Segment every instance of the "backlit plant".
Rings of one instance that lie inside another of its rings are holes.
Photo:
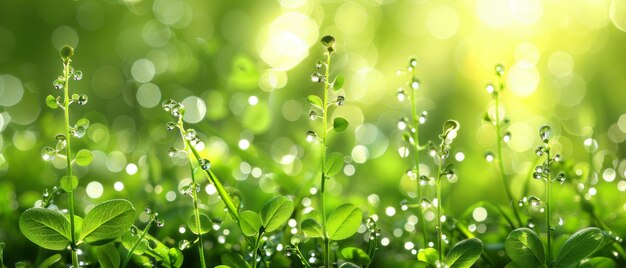
[[[61,108],[64,113],[64,124],[65,132],[55,137],[57,143],[54,148],[45,146],[42,151],[42,158],[46,161],[52,161],[57,157],[66,159],[66,175],[61,178],[59,182],[60,187],[54,188],[52,195],[53,196],[62,189],[68,196],[68,205],[67,214],[55,206],[51,206],[50,194],[46,189],[43,196],[43,201],[37,203],[35,207],[22,212],[19,222],[20,230],[29,240],[41,247],[52,250],[70,250],[72,267],[78,267],[82,265],[78,258],[79,245],[86,244],[93,246],[101,246],[106,245],[122,236],[125,231],[132,225],[135,215],[135,210],[131,203],[126,200],[120,199],[106,201],[95,206],[82,218],[75,213],[75,191],[79,183],[79,178],[73,174],[73,165],[88,166],[91,162],[93,157],[91,152],[85,149],[80,150],[74,156],[71,147],[72,138],[82,138],[85,134],[89,125],[89,120],[82,118],[72,125],[70,118],[70,104],[86,105],[88,99],[86,95],[70,94],[70,80],[81,80],[83,75],[80,70],[75,70],[71,65],[74,48],[65,45],[59,52],[63,63],[63,73],[53,83],[53,87],[57,90],[62,90],[61,96],[55,97],[49,94],[46,100],[47,106],[53,109]],[[112,256],[117,253],[114,247],[103,247],[103,250],[110,252]]]

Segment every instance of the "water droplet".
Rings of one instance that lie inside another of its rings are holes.
[[[541,179],[542,177],[542,173],[538,172],[533,172],[533,178],[539,180],[537,179]]]
[[[420,199],[419,203],[421,207],[425,209],[426,208],[428,208],[432,206],[432,201],[427,198],[424,197]]]
[[[158,246],[157,245],[156,241],[152,240],[153,239],[148,239],[148,246],[150,249],[154,249]]]
[[[418,79],[414,77],[413,78],[410,84],[410,87],[415,90],[419,89],[420,85],[420,83],[419,79]]]
[[[409,61],[409,66],[410,68],[415,67],[417,66],[417,62],[416,58],[410,58]]]
[[[412,179],[416,179],[417,175],[414,171],[415,170],[410,169],[406,171],[406,175],[410,178]]]
[[[558,220],[558,225],[560,226],[564,225],[564,221],[562,217],[559,217]]]
[[[168,156],[173,158],[174,157],[177,155],[178,151],[176,148],[172,147],[171,146],[168,150]]]
[[[494,154],[492,152],[489,152],[485,153],[485,160],[488,162],[493,162],[494,160]]]
[[[458,178],[453,170],[448,170],[445,175],[449,183],[456,183],[458,180]]]
[[[167,99],[169,100],[165,100],[162,104],[162,108],[166,111],[168,112],[171,111],[171,110],[177,102],[171,99]]]
[[[428,149],[428,152],[431,157],[435,157],[437,154],[437,150],[434,146],[430,146]]]
[[[78,126],[76,127],[71,129],[70,131],[73,136],[77,138],[81,138],[85,135],[87,130],[86,127],[82,126]]]
[[[78,70],[77,70],[75,71],[74,71],[73,75],[73,79],[77,81],[82,79],[83,75],[82,71]]]
[[[311,120],[315,120],[319,117],[316,111],[310,111],[309,114],[309,119]]]
[[[544,152],[544,150],[545,150],[543,146],[539,146],[535,151],[535,154],[538,156],[542,156]]]
[[[341,95],[339,95],[336,100],[337,101],[335,101],[338,106],[343,106],[345,102],[345,97]]]
[[[504,134],[503,139],[503,140],[505,143],[509,143],[511,139],[511,132],[508,132],[508,131]]]
[[[400,130],[405,130],[407,127],[408,123],[408,119],[403,117],[404,118],[400,118],[397,124],[397,128]]]
[[[537,197],[533,195],[533,196],[528,197],[528,201],[527,201],[531,206],[535,206],[535,207],[540,205],[541,204],[541,200]]]
[[[592,153],[596,152],[598,148],[598,144],[596,140],[592,138],[589,138],[584,141],[584,147],[587,152]]]
[[[171,109],[171,114],[176,117],[178,117],[182,116],[184,108],[183,104],[177,103],[173,105]]]
[[[539,133],[541,139],[544,143],[548,143],[549,140],[552,136],[552,131],[551,127],[547,125],[544,125],[540,128]]]
[[[562,157],[561,155],[557,153],[557,154],[554,155],[553,160],[553,161],[557,162],[561,162],[562,161]]]
[[[565,182],[566,178],[565,174],[562,172],[560,172],[557,176],[555,180],[561,184],[563,184]]]
[[[328,48],[330,48],[334,47],[335,41],[336,41],[334,37],[330,35],[326,35],[321,38],[320,41],[322,45]]]
[[[53,87],[58,90],[62,89],[64,86],[64,77],[60,76],[53,82]]]
[[[406,200],[403,200],[400,202],[401,208],[402,211],[407,211],[408,209],[408,201]]]
[[[52,161],[55,157],[57,153],[53,148],[49,147],[44,147],[42,150],[41,154],[44,161]]]
[[[524,205],[524,201],[523,200],[519,200],[518,202],[518,206],[521,207]]]
[[[321,69],[323,67],[324,63],[320,60],[319,59],[316,63],[315,67],[318,69]]]
[[[403,89],[401,88],[399,88],[397,92],[397,96],[396,94],[397,99],[399,102],[403,102],[406,98],[406,95]]]
[[[42,197],[45,198],[49,197],[50,195],[50,194],[48,189],[44,189],[43,194],[42,192]]]
[[[133,225],[134,226],[131,226],[129,230],[132,236],[133,236],[137,235],[139,231],[137,227]]]
[[[427,176],[423,175],[421,177],[420,175],[419,182],[420,180],[419,184],[423,186],[427,184],[428,184],[429,180],[429,178]]]
[[[178,247],[180,250],[184,250],[190,247],[191,245],[190,241],[189,241],[185,239],[184,239],[180,241],[179,240]]]
[[[502,77],[504,74],[505,69],[503,65],[502,64],[498,64],[496,65],[495,66],[495,72],[497,76]]]
[[[212,226],[213,229],[217,231],[217,229],[218,231],[221,227],[220,223],[214,222]]]
[[[312,143],[317,142],[318,138],[317,139],[317,134],[313,131],[308,130],[306,134],[306,141],[310,143]]]
[[[447,149],[443,149],[443,150],[440,155],[440,158],[443,159],[447,159],[449,156],[449,150]]]
[[[166,129],[169,131],[171,131],[175,129],[177,125],[173,122],[170,122],[166,123]]]
[[[84,94],[81,94],[78,99],[76,104],[83,105],[87,104],[88,100],[88,96]]]
[[[428,112],[426,111],[422,111],[422,112],[419,117],[418,120],[418,121],[420,124],[424,124],[427,120],[428,116]]]
[[[186,140],[191,141],[195,140],[197,136],[197,134],[195,130],[193,129],[187,129],[185,132],[184,136]]]
[[[209,170],[211,166],[211,162],[207,159],[200,159],[199,161],[198,159],[199,166],[204,170]]]
[[[65,135],[63,134],[59,134],[55,136],[56,141],[57,139],[56,151],[60,151],[64,149],[65,148],[67,144],[67,140]]]
[[[543,174],[547,176],[548,175],[549,175],[551,170],[547,167],[544,167],[543,172]]]
[[[490,94],[491,94],[495,92],[495,88],[493,84],[490,83],[485,86],[485,90]]]
[[[528,227],[530,228],[534,228],[535,226],[535,224],[533,220],[532,219],[528,219],[527,224]]]
[[[311,74],[311,81],[315,83],[320,83],[325,81],[325,77],[321,74],[317,72]]]
[[[153,211],[151,207],[150,206],[146,206],[144,210],[146,212],[144,213],[151,214],[152,214]]]
[[[155,221],[155,223],[156,227],[160,228],[164,226],[164,220],[160,218],[156,218]]]

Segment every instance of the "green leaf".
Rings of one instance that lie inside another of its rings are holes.
[[[323,237],[323,227],[315,220],[310,218],[302,221],[301,224],[302,232],[309,237],[315,238],[319,237]]]
[[[90,123],[90,121],[89,120],[85,118],[80,118],[82,119],[79,119],[75,125],[76,128],[81,127],[82,127],[86,129],[89,127]]]
[[[438,252],[436,249],[432,248],[423,248],[418,251],[417,258],[419,261],[423,262],[436,266],[439,257],[438,256]]]
[[[346,260],[350,262],[352,262],[359,265],[368,265],[371,261],[370,257],[369,256],[366,252],[359,248],[353,247],[342,248],[341,253]]]
[[[63,176],[60,181],[60,187],[66,192],[72,192],[78,185],[78,180],[76,176]]]
[[[346,262],[342,263],[339,267],[340,268],[360,268],[362,267],[358,265],[350,262]]]
[[[115,243],[109,243],[103,246],[96,247],[96,256],[101,268],[119,268],[121,259],[118,251],[114,244]]]
[[[477,261],[480,256],[483,249],[483,245],[482,241],[477,238],[471,238],[462,241],[456,244],[451,248],[446,257],[446,263],[448,267],[453,268],[469,268]]]
[[[46,98],[46,104],[49,108],[53,109],[57,109],[58,108],[58,104],[55,97],[51,95],[48,95]]]
[[[4,242],[0,242],[0,268],[5,268],[6,266],[5,264],[4,266],[4,261],[3,252],[6,245]]]
[[[93,160],[93,156],[91,151],[85,149],[81,149],[77,154],[75,160],[77,164],[81,166],[85,166],[89,165],[92,161]]]
[[[594,227],[590,227],[579,230],[567,239],[561,248],[556,258],[555,267],[574,267],[583,259],[590,255],[600,247],[604,238],[601,229]]]
[[[354,234],[357,230],[360,225],[362,218],[362,211],[357,207],[351,204],[345,204],[340,206],[332,212],[328,218],[327,223],[327,234],[330,239],[335,240],[342,240],[348,238]]]
[[[222,264],[232,268],[249,268],[250,266],[244,259],[241,255],[233,252],[228,252],[226,253],[221,255],[221,258]]]
[[[288,198],[284,196],[279,196],[272,199],[265,204],[262,208],[260,212],[261,219],[266,232],[271,232],[277,229],[284,223],[288,220],[292,213],[294,208],[294,203]]]
[[[306,99],[308,103],[312,105],[317,107],[318,108],[323,109],[323,103],[321,99],[321,98],[316,95],[308,95]]]
[[[616,268],[617,264],[611,259],[606,257],[593,257],[595,258],[586,259],[581,262],[580,266],[577,267],[581,268]]]
[[[331,177],[336,175],[341,172],[342,169],[344,165],[343,158],[344,158],[342,154],[337,152],[328,153],[325,159],[325,164],[324,171],[326,175],[327,176]]]
[[[211,228],[212,221],[210,220],[209,216],[203,213],[199,213],[200,227],[199,229],[197,225],[196,226],[195,215],[191,215],[187,220],[187,225],[190,231],[194,234],[205,234],[209,232]],[[200,230],[200,232],[197,231]]]
[[[181,267],[184,259],[184,255],[183,255],[182,251],[177,248],[173,247],[175,248],[169,248],[168,253],[168,255],[170,259],[170,263],[171,263],[173,267]]]
[[[342,132],[343,131],[348,127],[349,123],[346,118],[340,117],[335,117],[333,121],[333,129],[338,132]]]
[[[42,268],[47,268],[53,265],[61,260],[62,258],[61,254],[57,254],[54,254],[47,258],[38,265],[37,267]]]
[[[505,250],[507,254],[512,260],[514,262],[524,267],[539,267],[543,265],[545,261],[544,249],[539,237],[533,230],[526,228],[519,228],[509,233],[509,234],[505,241]]]
[[[130,250],[133,246],[139,240],[140,234],[134,235],[129,231],[127,231],[121,236],[122,246],[128,250]],[[142,255],[148,248],[148,243],[146,239],[142,239],[136,247],[133,252],[133,254],[138,255]],[[137,232],[141,232],[138,229]],[[137,227],[132,227],[135,228]],[[146,236],[148,235],[147,233]]]
[[[345,81],[345,77],[342,75],[338,75],[333,83],[333,89],[336,91],[340,90],[343,86]]]
[[[79,240],[83,240],[87,243],[93,245],[103,245],[123,235],[133,224],[135,216],[135,209],[129,201],[121,199],[114,199],[96,205],[84,218],[80,238]]]
[[[257,234],[262,226],[261,217],[255,212],[247,210],[240,213],[240,219],[239,224],[244,235],[249,236],[253,236]]]
[[[41,247],[52,250],[64,250],[70,243],[70,224],[66,217],[58,211],[44,208],[30,208],[22,213],[19,220],[19,227],[23,235],[34,243]]]

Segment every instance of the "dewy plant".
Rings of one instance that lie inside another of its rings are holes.
[[[59,52],[63,63],[63,73],[53,83],[54,89],[63,91],[60,96],[49,95],[46,99],[47,106],[53,109],[61,108],[64,113],[64,133],[56,135],[56,147],[43,147],[42,158],[47,161],[51,161],[58,157],[65,158],[66,175],[60,179],[60,189],[55,187],[52,197],[61,191],[67,193],[67,214],[52,205],[51,193],[44,191],[43,200],[22,214],[19,221],[20,231],[31,241],[41,247],[52,250],[63,250],[67,248],[71,251],[71,259],[72,267],[78,267],[82,265],[78,258],[78,247],[84,243],[95,246],[105,245],[122,236],[134,222],[135,210],[131,203],[126,200],[119,199],[106,201],[95,206],[82,218],[75,213],[75,204],[74,195],[79,183],[78,177],[74,175],[73,170],[74,165],[86,166],[90,164],[93,158],[92,153],[84,148],[74,155],[71,149],[71,138],[82,138],[85,134],[90,122],[85,118],[79,119],[75,124],[71,124],[70,115],[70,104],[86,105],[88,99],[86,95],[70,94],[70,80],[82,80],[82,72],[74,69],[71,65],[74,48],[65,45]]]

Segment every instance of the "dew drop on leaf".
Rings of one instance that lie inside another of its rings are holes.
[[[191,244],[188,240],[184,239],[180,241],[179,240],[178,247],[180,250],[184,250],[190,247],[191,245]]]
[[[76,70],[75,72],[74,70],[73,76],[72,76],[74,80],[78,80],[77,81],[82,79],[83,75],[82,71],[78,70]]]
[[[42,150],[41,154],[44,161],[50,161],[54,160],[57,151],[50,147],[44,147]]]

